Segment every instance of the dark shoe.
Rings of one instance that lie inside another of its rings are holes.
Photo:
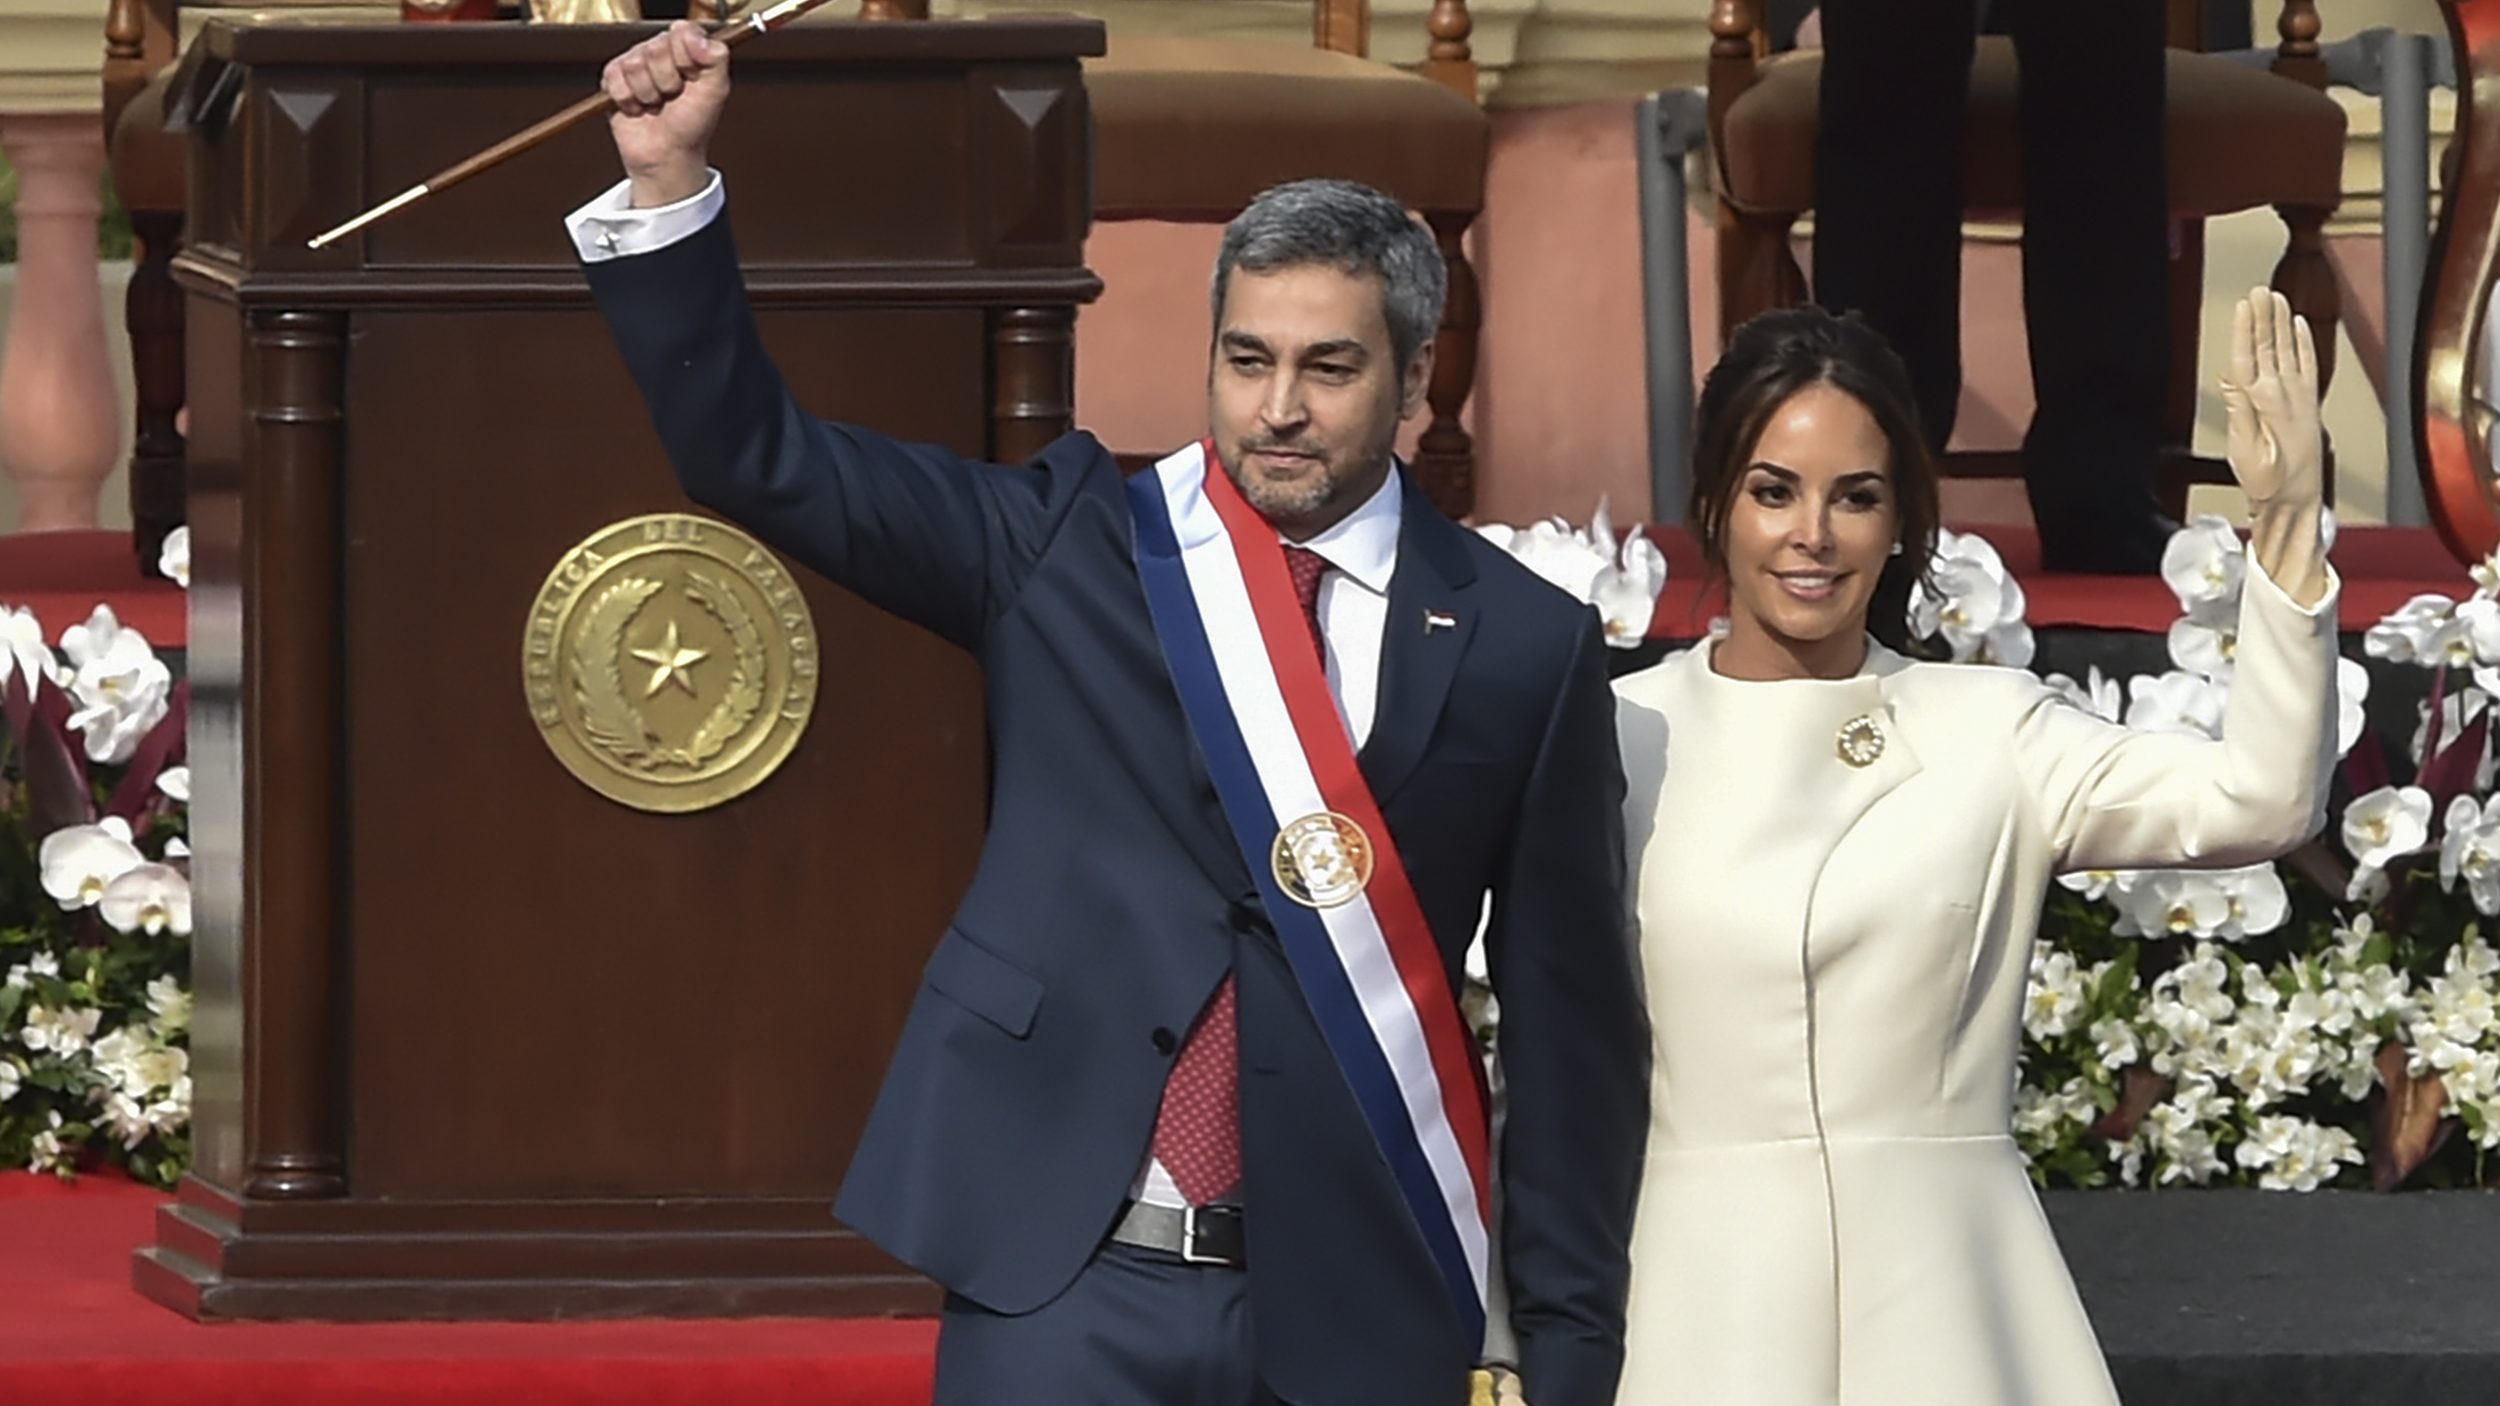
[[[2043,521],[2039,527],[2043,569],[2055,574],[2158,575],[2166,546],[2180,525],[2156,510],[2122,516],[2101,516],[2089,521]]]

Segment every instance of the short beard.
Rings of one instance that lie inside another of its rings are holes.
[[[1244,467],[1229,463],[1224,468],[1243,496],[1262,517],[1280,529],[1288,530],[1323,519],[1339,494],[1340,482],[1326,473],[1301,483],[1277,483],[1250,475]]]
[[[1305,535],[1301,530],[1322,531],[1361,504],[1355,493],[1367,497],[1377,489],[1377,483],[1363,484],[1373,471],[1385,469],[1394,452],[1400,421],[1392,415],[1370,441],[1360,446],[1351,468],[1332,460],[1324,473],[1310,482],[1287,484],[1262,480],[1248,473],[1246,464],[1250,451],[1245,441],[1225,448],[1223,468],[1248,503],[1269,523],[1290,535]]]

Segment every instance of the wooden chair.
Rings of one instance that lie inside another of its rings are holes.
[[[124,304],[133,360],[135,430],[127,491],[141,569],[154,572],[160,543],[184,515],[184,447],[175,422],[185,396],[183,297],[169,270],[178,245],[187,197],[183,139],[161,131],[163,85],[149,82],[169,68],[178,48],[178,20],[174,0],[111,0],[107,16],[105,56],[102,71],[102,119],[108,142],[110,179],[134,229],[134,264]]]
[[[1464,517],[1475,505],[1472,441],[1459,420],[1473,384],[1481,313],[1477,282],[1462,237],[1482,210],[1490,127],[1476,100],[1477,73],[1469,43],[1472,25],[1464,0],[1437,0],[1427,20],[1431,41],[1421,74],[1368,59],[1368,0],[1314,0],[1311,46],[1241,38],[1181,38],[1112,33],[1106,57],[1087,62],[1086,83],[1095,129],[1095,219],[1226,223],[1262,190],[1281,182],[1318,176],[1362,181],[1399,199],[1426,220],[1449,267],[1449,294],[1428,395],[1429,421],[1418,443],[1414,469],[1433,502],[1452,517]],[[926,0],[869,0],[867,18],[919,17]]]
[[[2315,0],[2285,0],[2278,25],[2282,42],[2269,72],[2199,53],[2200,0],[2171,0],[2166,109],[2169,196],[2180,229],[2171,282],[2172,382],[2164,416],[2161,488],[2167,509],[2181,515],[2190,483],[2229,483],[2226,465],[2192,455],[2203,286],[2203,220],[2271,205],[2287,225],[2289,243],[2272,283],[2311,323],[2318,341],[2322,379],[2332,374],[2340,296],[2323,248],[2323,227],[2340,201],[2345,125],[2341,109],[2326,93]],[[1718,183],[1718,267],[1722,336],[1756,313],[1803,302],[1808,294],[1789,239],[1796,219],[1811,208],[1821,58],[1804,51],[1767,59],[1759,7],[1753,0],[1714,0],[1709,78],[1709,127]],[[1966,213],[1981,217],[2010,217],[2022,209],[2016,63],[2010,39],[1983,35],[1976,43],[1963,152]],[[1950,454],[1948,477],[2020,477],[2017,453]]]

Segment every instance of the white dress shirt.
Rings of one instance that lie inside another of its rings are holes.
[[[688,238],[710,224],[725,207],[725,183],[717,170],[713,170],[703,191],[667,206],[635,209],[631,204],[630,181],[621,181],[567,216],[566,225],[582,261],[594,262],[652,252]]]
[[[1348,516],[1302,544],[1327,559],[1334,569],[1322,577],[1317,602],[1324,644],[1327,678],[1352,744],[1359,751],[1370,734],[1376,713],[1390,583],[1395,570],[1402,515],[1401,474],[1393,467],[1380,487]],[[592,262],[654,252],[694,235],[715,219],[725,207],[725,182],[715,169],[702,192],[665,207],[633,208],[629,182],[622,181],[570,214],[565,223],[582,260]],[[1136,1198],[1171,1208],[1186,1205],[1163,1166],[1149,1154],[1132,1189]]]

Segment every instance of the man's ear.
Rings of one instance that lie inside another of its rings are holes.
[[[1423,407],[1430,384],[1435,363],[1435,347],[1433,342],[1428,340],[1421,345],[1409,360],[1402,375],[1401,386],[1400,419],[1404,420],[1413,416]]]

